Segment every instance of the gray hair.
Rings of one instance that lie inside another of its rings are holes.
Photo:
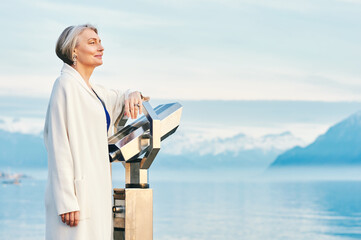
[[[98,34],[98,32],[97,28],[90,24],[84,24],[82,25],[70,26],[65,29],[61,34],[58,39],[56,45],[56,55],[65,63],[70,64],[68,65],[73,65],[73,52],[78,43],[78,36],[86,29],[90,29],[94,31],[94,32]]]

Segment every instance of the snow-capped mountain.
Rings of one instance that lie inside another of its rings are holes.
[[[208,165],[221,164],[225,166],[240,166],[265,167],[279,154],[285,150],[294,146],[305,144],[302,140],[294,136],[289,132],[267,135],[260,137],[253,137],[243,134],[239,134],[229,137],[212,136],[205,134],[201,131],[179,131],[170,138],[165,140],[162,144],[161,152],[158,157],[162,163],[163,167],[178,165],[184,167],[202,167],[206,163]],[[0,165],[5,166],[46,166],[46,155],[41,132],[36,131],[32,134],[26,133],[21,133],[21,129],[12,128],[8,131],[0,130],[0,144],[1,148]],[[6,120],[1,123],[6,126],[13,126],[21,120]],[[30,129],[36,129],[28,125],[26,126]]]
[[[295,146],[304,146],[305,142],[301,139],[295,136],[290,132],[285,132],[277,134],[270,134],[259,137],[253,137],[242,133],[229,137],[222,138],[218,136],[213,138],[204,138],[202,132],[197,133],[179,132],[168,141],[168,138],[164,143],[164,152],[171,155],[178,155],[187,153],[191,154],[206,155],[218,155],[224,153],[231,153],[236,155],[243,151],[258,150],[263,152],[280,151],[280,152],[291,148]]]
[[[361,146],[360,142],[361,136],[361,111],[352,115],[346,119],[329,128],[329,130],[324,134],[320,136],[312,143],[304,148],[300,147],[296,147],[288,151],[281,155],[272,163],[271,167],[298,166],[304,166],[345,165],[361,165]]]
[[[297,145],[306,145],[303,140],[294,136],[289,132],[285,132],[278,134],[271,134],[258,137],[250,136],[240,133],[236,135],[228,137],[211,137],[205,138],[205,134],[201,132],[197,133],[193,131],[180,131],[169,139],[162,142],[162,147],[155,165],[182,168],[212,168],[216,167],[235,168],[253,168],[264,169],[280,154],[286,150]]]

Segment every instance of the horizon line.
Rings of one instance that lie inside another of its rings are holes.
[[[150,101],[154,100],[155,101],[177,101],[198,102],[213,102],[217,101],[222,102],[303,102],[308,103],[306,102],[321,103],[361,103],[361,100],[332,100],[310,99],[257,99],[215,99],[217,98],[211,99],[207,99],[185,98],[156,98],[152,99],[151,97]],[[0,98],[12,98],[14,99],[19,98],[28,99],[47,100],[50,98],[50,94],[48,97],[46,96],[21,95],[12,95],[0,94]]]

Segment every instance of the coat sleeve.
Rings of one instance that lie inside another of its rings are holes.
[[[51,186],[53,191],[55,204],[58,215],[69,212],[75,211],[79,211],[79,207],[76,195],[75,196],[74,177],[74,167],[68,135],[68,115],[71,114],[71,106],[68,92],[66,91],[64,86],[62,86],[58,80],[54,87],[49,103],[44,131],[44,139],[48,152],[48,169],[50,177]]]

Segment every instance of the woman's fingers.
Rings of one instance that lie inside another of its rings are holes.
[[[133,119],[137,118],[138,117],[138,113],[142,115],[143,109],[142,103],[143,101],[139,92],[132,92],[129,96],[127,100],[125,100],[125,105],[124,103],[125,108],[124,110],[125,114]]]
[[[65,223],[70,226],[77,226],[79,222],[80,215],[80,211],[73,211],[75,212],[71,212],[65,213],[60,215],[63,223]]]
[[[129,100],[125,100],[124,107],[125,108],[124,111],[124,115],[130,117],[130,114],[129,109],[130,111],[129,106]]]
[[[80,211],[75,211],[74,219],[75,221],[74,226],[77,226],[79,222],[80,215]]]
[[[69,223],[70,221],[70,226],[74,226],[74,221],[75,223],[74,216],[74,212],[70,212],[70,219]]]
[[[138,102],[137,100],[139,107],[139,114],[142,114],[143,110],[143,104],[142,106],[143,98],[142,100],[141,95],[142,94],[138,93]]]
[[[135,114],[134,103],[135,105],[133,94],[132,94],[129,100],[129,106],[132,120],[133,119],[135,118]]]
[[[141,114],[142,114],[142,109],[143,111],[142,106],[143,108],[142,104],[142,100],[141,95],[139,92],[134,92],[132,96],[132,97],[134,104],[133,104],[135,109],[134,114],[135,114],[134,118],[137,118],[138,113]]]
[[[69,213],[65,213],[65,222],[68,226],[70,223],[70,214]]]

